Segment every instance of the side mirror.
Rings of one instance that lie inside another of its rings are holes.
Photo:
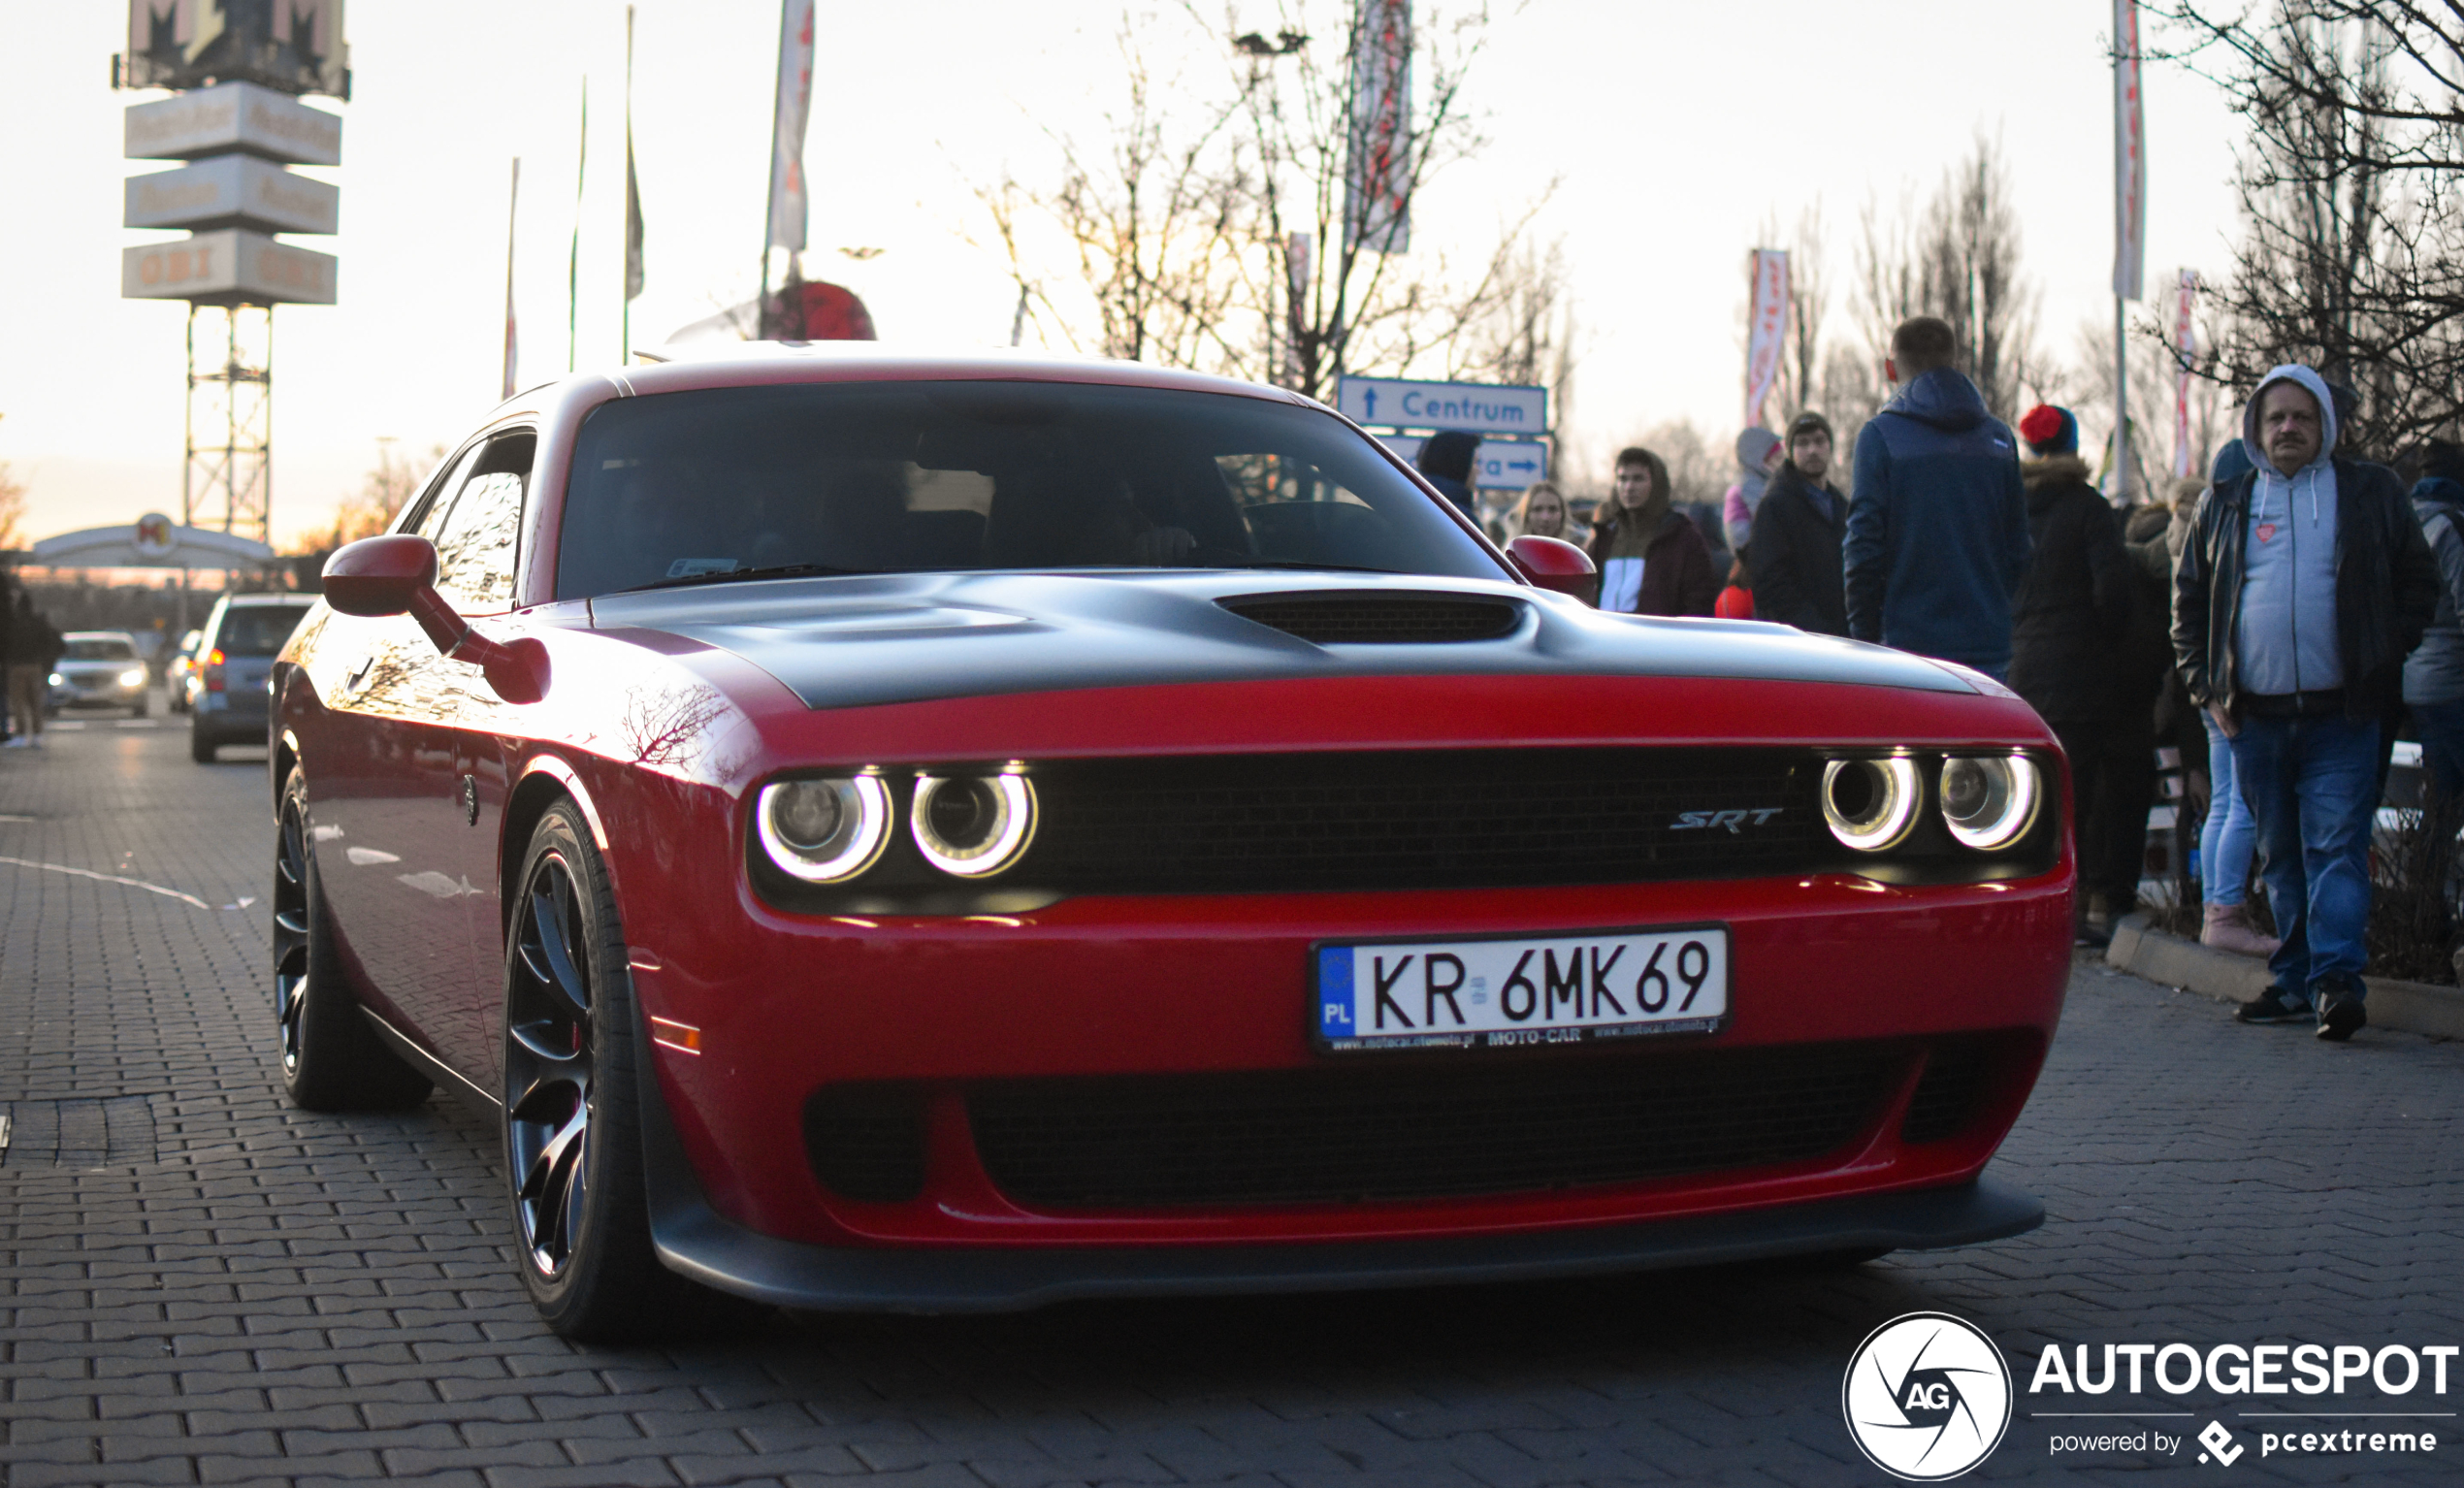
[[[393,534],[361,539],[343,547],[329,558],[322,574],[322,590],[328,604],[340,613],[372,619],[410,613],[444,658],[480,666],[493,690],[508,703],[535,703],[545,695],[551,672],[547,649],[535,638],[525,637],[500,644],[474,630],[435,588],[439,564],[433,542],[418,535]]]
[[[1535,586],[1577,598],[1588,604],[1598,604],[1599,578],[1594,563],[1582,548],[1558,538],[1528,534],[1512,538],[1507,545],[1507,555],[1516,570]]]

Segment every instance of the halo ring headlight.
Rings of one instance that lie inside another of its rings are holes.
[[[1906,757],[1896,757],[1832,760],[1826,765],[1822,788],[1823,812],[1836,841],[1864,854],[1884,852],[1901,843],[1913,825],[1923,794],[1915,762]]]
[[[1955,839],[1967,848],[1998,852],[2024,837],[2034,822],[2044,793],[2039,769],[2029,758],[2017,754],[2004,756],[1952,756],[1943,762],[1938,791],[1945,824]]]
[[[962,878],[988,878],[1012,866],[1029,847],[1036,827],[1037,802],[1031,782],[1016,768],[989,775],[918,775],[910,819],[912,834],[920,853],[938,870]]]
[[[771,863],[787,874],[808,883],[836,885],[860,875],[877,861],[888,843],[892,813],[889,792],[879,775],[866,773],[854,776],[776,782],[762,787],[755,810],[757,835]]]

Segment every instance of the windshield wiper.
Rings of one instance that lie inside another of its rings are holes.
[[[742,569],[716,570],[663,579],[619,592],[638,592],[704,584],[804,575],[848,575],[873,571],[835,567],[812,564],[792,564]]]

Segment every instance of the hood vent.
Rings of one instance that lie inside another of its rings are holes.
[[[1231,613],[1317,644],[1412,644],[1492,640],[1510,634],[1522,621],[1522,606],[1514,600],[1457,595],[1376,593],[1338,593],[1236,598],[1217,601]]]

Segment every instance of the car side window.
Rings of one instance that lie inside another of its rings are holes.
[[[474,446],[442,467],[414,503],[409,521],[399,529],[403,532],[435,539],[450,511],[453,497],[463,476],[483,446]]]
[[[459,609],[471,612],[502,610],[512,601],[521,515],[536,437],[526,430],[491,439],[470,456],[441,522],[432,535],[439,557],[438,591]]]

